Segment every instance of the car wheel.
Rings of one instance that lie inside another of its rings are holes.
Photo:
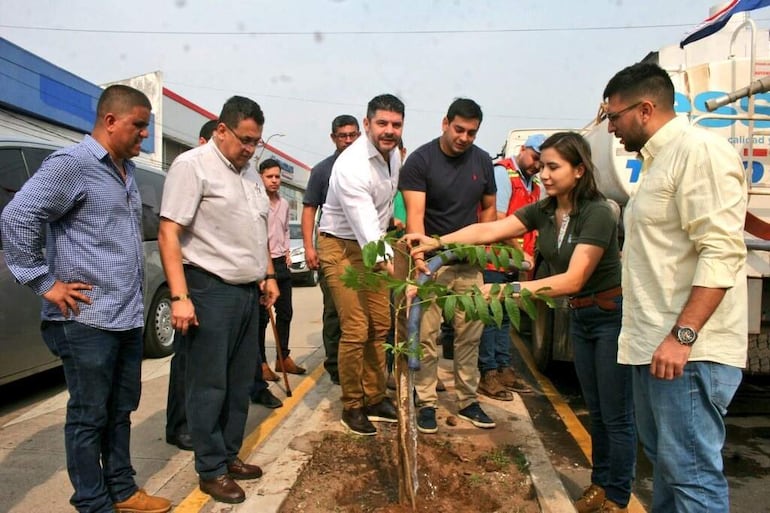
[[[173,353],[174,330],[172,326],[171,317],[171,310],[170,293],[168,287],[163,284],[157,291],[152,301],[144,333],[144,353],[146,357],[155,358],[165,357]]]

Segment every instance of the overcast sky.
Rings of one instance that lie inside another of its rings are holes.
[[[276,133],[286,134],[270,143],[311,166],[332,152],[330,121],[338,114],[348,113],[362,119],[367,101],[379,93],[394,93],[406,103],[404,142],[411,150],[440,134],[440,122],[453,98],[464,96],[480,103],[485,117],[476,143],[493,155],[499,151],[510,128],[582,127],[594,117],[604,85],[616,71],[664,45],[677,44],[681,37],[704,18],[719,0],[440,0],[299,0],[295,1],[199,0],[0,0],[0,36],[61,67],[97,84],[159,70],[163,72],[166,87],[217,115],[226,98],[236,93],[257,100],[266,114],[264,138]],[[761,27],[770,25],[770,8],[752,15]]]

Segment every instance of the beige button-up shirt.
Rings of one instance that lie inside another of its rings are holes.
[[[197,266],[220,277],[225,283],[238,284],[250,283],[263,279],[267,268],[267,219],[269,206],[268,199],[260,179],[255,180],[247,173],[249,166],[237,170],[221,153],[212,138],[208,143],[183,153],[175,159],[170,168],[165,182],[160,215],[185,227],[180,238],[183,262]]]
[[[645,162],[636,191],[626,206],[622,277],[624,298],[622,330],[619,338],[618,363],[641,365],[651,363],[652,354],[672,328],[688,299],[693,286],[728,289],[724,299],[700,332],[690,356],[691,361],[711,361],[739,367],[745,367],[747,347],[748,323],[747,289],[745,265],[746,253],[743,231],[747,202],[746,178],[741,160],[736,151],[724,138],[702,129],[690,126],[685,118],[677,117],[666,124],[651,137],[640,152]]]

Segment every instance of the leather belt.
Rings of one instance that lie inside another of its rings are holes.
[[[322,237],[335,239],[345,241],[352,241],[356,239],[348,239],[340,237],[337,236],[326,232],[319,232],[319,235]]]
[[[570,308],[575,309],[583,308],[596,305],[605,310],[616,310],[618,306],[614,299],[622,295],[622,287],[620,286],[610,289],[586,296],[578,297],[571,297],[568,301]]]

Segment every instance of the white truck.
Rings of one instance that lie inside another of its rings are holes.
[[[721,31],[680,49],[678,45],[667,46],[647,55],[644,59],[656,62],[669,72],[676,89],[675,108],[680,115],[687,116],[691,123],[718,132],[733,144],[743,159],[749,181],[749,203],[745,236],[748,252],[747,262],[749,301],[749,345],[746,373],[770,375],[770,239],[770,183],[770,91],[770,34],[766,31],[759,31],[748,15],[736,15]],[[598,169],[597,184],[606,196],[624,206],[639,177],[641,163],[635,154],[626,152],[615,137],[607,132],[607,120],[599,124],[592,122],[581,130],[591,145],[593,157]],[[531,330],[530,348],[538,366],[543,372],[552,360],[572,360],[572,350],[568,335],[569,312],[565,302],[557,302],[557,308],[551,310],[542,304]],[[506,156],[517,152],[527,134],[538,132],[550,133],[555,130],[512,130],[503,149]]]

